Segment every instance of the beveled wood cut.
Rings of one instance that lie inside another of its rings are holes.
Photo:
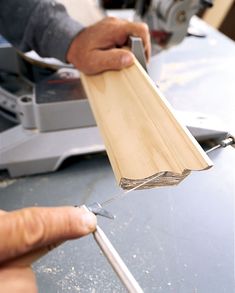
[[[202,170],[213,166],[211,161],[194,138],[186,128],[179,123],[175,116],[171,107],[160,91],[154,84],[136,59],[134,65],[120,71],[110,71],[93,76],[88,76],[81,74],[82,81],[93,111],[96,120],[104,141],[108,155],[110,161],[118,183],[124,189],[130,189],[144,182],[148,179],[154,178],[139,188],[151,188],[157,186],[173,185],[178,183],[188,175],[191,170]]]

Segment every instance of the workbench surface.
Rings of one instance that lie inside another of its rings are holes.
[[[98,218],[99,224],[110,239],[145,292],[182,293],[234,293],[234,240],[235,150],[228,147],[209,154],[215,165],[211,170],[194,173],[184,180],[179,186],[132,192],[127,196],[109,206],[109,210],[116,215],[115,220]],[[163,91],[171,104],[178,110],[195,111],[215,115],[230,127],[235,126],[235,71],[235,47],[234,43],[195,18],[194,23],[201,32],[207,34],[206,38],[188,37],[179,45],[152,58],[150,66],[150,74]],[[104,153],[68,159],[58,172],[10,180],[4,172],[0,172],[0,208],[10,210],[30,206],[44,206],[77,205],[98,201],[102,201],[119,192],[115,179],[106,155]],[[34,264],[40,292],[126,292],[97,246],[91,235],[79,240],[69,241],[55,249]]]

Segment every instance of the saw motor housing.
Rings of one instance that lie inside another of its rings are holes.
[[[134,21],[142,21],[148,24],[150,31],[153,47],[155,52],[176,45],[182,41],[188,33],[188,29],[191,17],[201,11],[213,6],[213,0],[135,0],[128,0],[116,1],[102,0],[101,5],[106,9],[127,9],[131,8],[135,10]]]

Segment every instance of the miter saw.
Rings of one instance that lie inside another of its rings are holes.
[[[0,43],[0,114],[6,118],[19,124],[0,133],[0,170],[6,169],[12,177],[55,171],[65,159],[72,156],[106,151],[101,138],[79,78],[79,72],[69,65],[57,63],[48,66],[48,62],[32,60],[30,63],[25,61],[28,57],[17,53],[15,49],[5,40],[1,38]],[[212,137],[220,141],[228,137],[228,133],[207,119],[198,120],[197,114],[194,122],[190,114],[190,119],[186,118],[185,123],[194,136],[199,140],[207,139]],[[144,56],[139,56],[143,50],[141,40],[132,43],[134,53],[139,60]],[[194,1],[164,1],[164,2],[175,2],[176,7],[180,4]],[[143,13],[143,17],[147,16],[145,10],[138,9],[136,15]],[[163,6],[163,1],[154,1],[155,5],[161,2]],[[176,39],[171,33],[172,41]],[[159,23],[163,24],[162,19]],[[170,38],[168,39],[170,45]]]
[[[147,23],[149,27],[152,41],[153,47],[158,51],[164,48],[168,48],[179,43],[184,39],[186,35],[204,36],[202,34],[190,31],[189,23],[192,16],[207,8],[213,7],[213,0],[142,0],[127,0],[115,1],[103,0],[101,2],[104,8],[135,8],[134,20],[139,21],[143,21]]]
[[[74,155],[98,152],[105,150],[87,100],[81,85],[78,71],[71,68],[61,68],[57,67],[57,70],[47,69],[34,64],[29,64],[25,67],[22,59],[8,43],[0,48],[0,62],[1,66],[0,75],[0,114],[6,118],[18,124],[0,133],[0,169],[7,169],[11,177],[47,172],[56,170],[65,159]],[[34,83],[27,77],[28,74],[34,77]]]

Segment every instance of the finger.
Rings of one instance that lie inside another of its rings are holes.
[[[7,212],[3,210],[0,210],[0,216],[7,214]]]
[[[91,53],[90,54],[88,59],[87,57],[86,69],[82,71],[89,75],[98,73],[103,72],[109,70],[120,70],[123,68],[128,67],[132,65],[134,61],[134,57],[132,53],[127,50],[123,49],[111,49],[109,50],[96,50]]]
[[[151,46],[149,29],[147,24],[142,22],[131,22],[113,17],[107,17],[107,18],[100,22],[101,27],[98,28],[102,31],[107,31],[106,37],[106,41],[111,37],[112,42],[111,40],[110,44],[119,46],[123,46],[127,41],[130,35],[131,36],[135,36],[140,37],[143,41],[143,43],[146,55],[146,59],[149,60],[151,53]],[[104,46],[106,44],[107,46],[106,42],[104,42]],[[97,32],[96,36],[97,34],[98,36],[98,30]]]
[[[96,229],[96,218],[94,214],[82,208],[66,207],[60,207],[58,208],[28,208],[8,213],[1,217],[0,226],[0,262],[7,260],[44,246],[69,239],[78,238],[88,234]]]
[[[36,284],[36,279],[34,274],[32,270],[29,267],[25,268],[5,267],[0,269],[0,284],[1,292],[27,292],[34,293],[38,292]]]
[[[147,61],[148,60],[149,60],[151,53],[151,46],[149,30],[147,24],[143,23],[137,23],[129,22],[125,27],[126,33],[127,35],[131,35],[139,37],[142,39],[145,51]]]

